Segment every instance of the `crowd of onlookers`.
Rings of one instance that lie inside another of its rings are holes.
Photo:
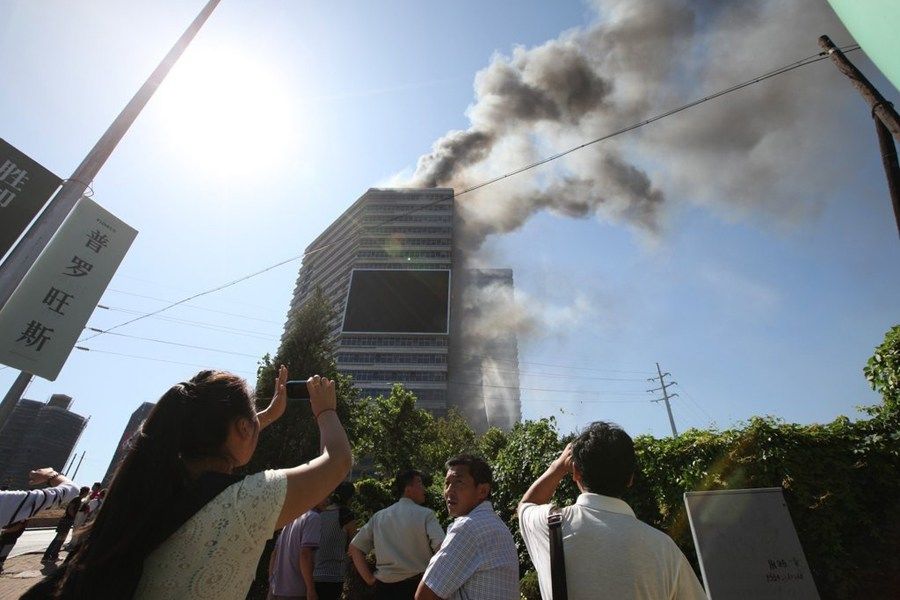
[[[492,471],[481,457],[465,454],[447,459],[442,495],[452,520],[445,533],[433,511],[424,505],[430,474],[411,469],[397,474],[393,486],[396,502],[374,513],[361,528],[348,504],[354,487],[345,481],[351,466],[351,446],[336,412],[334,382],[318,376],[309,378],[310,406],[320,434],[320,455],[304,465],[240,476],[234,470],[250,461],[261,431],[285,413],[287,369],[280,367],[269,407],[258,412],[244,380],[225,372],[206,371],[167,390],[146,419],[107,490],[80,488],[51,468],[31,473],[31,484],[48,486],[30,491],[1,492],[0,525],[6,530],[49,507],[66,507],[42,560],[54,564],[71,529],[75,530],[65,563],[26,593],[24,598],[245,598],[266,543],[278,534],[268,567],[270,599],[341,599],[348,570],[353,568],[379,599],[519,600],[519,561],[510,526],[518,526],[537,572],[542,598],[556,600],[598,598],[706,598],[692,567],[670,537],[638,520],[622,496],[634,477],[635,457],[632,439],[616,425],[598,421],[585,429],[531,486],[518,504],[518,525],[503,522],[491,506]],[[550,502],[560,482],[570,475],[581,492],[574,505],[556,508]]]

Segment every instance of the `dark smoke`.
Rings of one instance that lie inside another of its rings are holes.
[[[394,184],[418,187],[448,186],[459,191],[548,156],[816,52],[818,35],[826,33],[842,43],[851,39],[822,0],[595,0],[596,22],[531,49],[516,47],[510,56],[497,55],[475,78],[475,101],[467,112],[470,128],[451,132],[435,142],[431,152],[421,157],[411,178]],[[849,135],[841,115],[849,94],[819,94],[819,89],[847,87],[825,62],[793,72],[712,101],[622,136],[575,152],[559,160],[457,198],[456,263],[463,267],[478,263],[478,253],[488,236],[515,231],[541,210],[575,218],[597,217],[626,225],[648,240],[664,237],[667,206],[671,201],[706,206],[729,218],[751,214],[779,223],[792,223],[815,212],[833,177],[828,149]],[[463,304],[477,308],[479,330],[465,331],[466,353],[485,354],[501,325],[518,333],[522,342],[539,330],[540,315],[515,302],[507,291],[463,285]]]

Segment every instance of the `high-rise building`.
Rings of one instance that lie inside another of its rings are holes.
[[[508,429],[518,417],[518,375],[515,379],[515,407],[504,411],[486,411],[480,385],[481,371],[457,385],[449,368],[451,347],[462,339],[460,317],[466,313],[457,304],[461,295],[455,281],[462,273],[454,259],[454,194],[451,188],[420,189],[370,189],[308,246],[299,272],[282,340],[288,336],[296,314],[318,287],[335,310],[335,317],[329,324],[339,371],[352,376],[356,385],[365,396],[386,395],[394,383],[401,383],[416,394],[420,406],[439,416],[455,405],[479,431],[492,424]],[[502,352],[508,361],[517,360],[514,334],[511,347]],[[512,273],[507,269],[501,277],[512,287]],[[517,362],[508,362],[509,368],[517,370]]]
[[[21,489],[27,485],[29,471],[36,468],[51,467],[62,472],[88,420],[70,411],[72,398],[62,394],[54,394],[47,403],[26,399],[19,399],[0,433],[0,484],[13,488]]]
[[[121,436],[115,452],[105,475],[102,481],[104,487],[108,486],[119,464],[124,457],[130,446],[131,439],[143,422],[149,415],[155,404],[148,402],[144,402],[133,412]]]
[[[343,327],[354,270],[359,278],[360,291],[389,291],[392,283],[402,286],[422,284],[403,280],[402,270],[412,273],[426,271],[438,279],[452,270],[453,190],[446,187],[420,190],[370,189],[308,246],[298,277],[285,329],[288,336],[293,316],[316,289],[320,288],[335,309],[335,317],[330,326],[336,350],[336,361],[340,371],[352,376],[364,395],[385,395],[397,381],[416,393],[420,405],[436,414],[443,414],[447,407],[447,357],[449,332],[445,329],[407,327],[405,332],[378,330],[379,324],[366,319],[365,308],[381,311],[404,307],[382,295],[366,297],[365,292],[350,308],[361,318],[350,324],[352,332]],[[399,295],[392,298],[403,303],[402,290],[397,289]],[[372,279],[379,276],[394,277],[393,281]]]

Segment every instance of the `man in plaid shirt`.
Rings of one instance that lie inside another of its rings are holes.
[[[492,482],[491,469],[483,459],[469,455],[461,455],[447,461],[444,495],[450,516],[455,517],[439,550],[431,559],[416,593],[415,600],[515,600],[519,599],[518,578],[518,560],[514,541],[506,525],[495,513],[489,500]]]

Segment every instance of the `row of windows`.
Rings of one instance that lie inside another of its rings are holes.
[[[381,269],[398,270],[449,269],[451,266],[449,260],[441,259],[431,259],[435,262],[415,262],[411,261],[397,262],[390,262],[397,259],[385,259],[389,262],[368,262],[355,263],[354,267],[358,269]]]
[[[396,218],[396,221],[419,223],[452,223],[452,215],[433,215],[411,214]],[[372,216],[367,216],[361,220],[364,225],[369,226],[375,226],[384,222],[384,217]]]
[[[340,342],[341,346],[368,347],[420,347],[424,348],[429,347],[446,348],[448,344],[447,337],[413,336],[393,336],[389,337],[357,335],[344,335]]]
[[[448,357],[444,354],[398,354],[376,353],[338,353],[337,360],[340,363],[373,364],[403,364],[414,365],[418,364],[431,365],[445,365]]]
[[[435,227],[419,226],[421,227],[411,226],[395,225],[390,223],[379,228],[377,232],[379,235],[394,234],[417,234],[426,235],[430,234],[447,235],[451,233],[450,227]]]
[[[401,383],[405,384],[409,382],[446,382],[446,372],[440,371],[368,371],[345,370],[344,373],[353,377],[354,381],[360,382],[371,381],[380,381]]]
[[[430,205],[424,204],[373,204],[367,205],[364,209],[366,213],[400,213],[413,211],[420,212],[433,211],[447,212],[452,211],[452,204],[448,202],[444,203],[438,203]]]
[[[395,252],[383,250],[373,250],[361,251],[357,253],[357,258],[425,258],[444,258],[449,259],[451,255],[450,251],[430,250],[405,250],[401,249]]]
[[[392,245],[397,245],[401,247],[416,246],[450,246],[451,242],[450,238],[402,238],[396,239],[374,238],[365,238],[360,241],[360,246],[367,247],[384,247]]]

